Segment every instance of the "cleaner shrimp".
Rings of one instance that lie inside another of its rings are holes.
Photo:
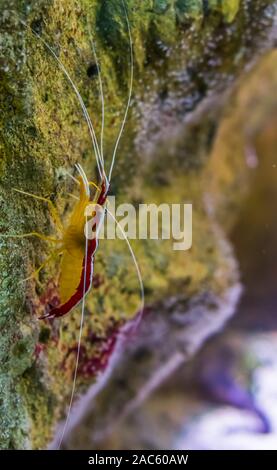
[[[48,203],[50,214],[61,234],[61,238],[54,238],[35,232],[13,236],[19,238],[34,236],[57,245],[51,256],[62,255],[61,266],[61,273],[59,281],[60,305],[52,309],[39,318],[46,319],[62,317],[79,304],[81,304],[81,314],[76,359],[73,379],[73,383],[67,415],[59,441],[58,450],[61,446],[69,423],[75,391],[81,346],[81,342],[84,322],[85,298],[92,285],[94,260],[98,245],[97,233],[98,227],[93,227],[96,231],[96,235],[90,240],[84,233],[84,229],[88,220],[85,209],[92,203],[103,208],[104,216],[106,212],[112,217],[119,228],[128,246],[137,274],[141,295],[141,303],[139,311],[140,316],[144,308],[144,288],[140,268],[133,250],[123,229],[106,207],[108,193],[119,144],[126,122],[130,106],[133,86],[133,47],[130,24],[125,0],[121,0],[125,15],[128,31],[130,50],[130,78],[128,99],[122,122],[112,155],[110,167],[107,175],[105,169],[103,146],[105,105],[101,75],[95,48],[91,37],[92,47],[98,72],[102,111],[101,141],[99,146],[91,119],[78,89],[69,73],[51,46],[35,31],[31,29],[35,37],[42,42],[54,58],[73,90],[78,100],[88,127],[96,160],[100,181],[99,185],[89,182],[85,173],[80,164],[75,164],[79,175],[78,179],[72,177],[79,185],[80,189],[79,196],[72,213],[68,226],[64,228],[54,205],[49,199],[16,189],[16,191],[27,196],[35,198]],[[47,258],[34,274],[39,272],[50,259]],[[96,194],[91,198],[91,186],[96,187]],[[22,21],[23,26],[29,28],[28,24]]]

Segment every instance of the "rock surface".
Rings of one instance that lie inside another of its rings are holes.
[[[147,389],[151,390],[182,362],[192,355],[208,336],[221,327],[234,310],[240,291],[238,269],[227,235],[239,211],[239,205],[251,182],[244,155],[224,152],[220,158],[211,151],[233,83],[256,59],[273,45],[275,1],[222,1],[153,0],[145,2],[126,0],[134,45],[135,77],[131,110],[116,162],[111,190],[119,202],[141,203],[193,202],[193,248],[188,252],[172,251],[172,240],[162,242],[143,240],[132,243],[142,271],[146,295],[146,308],[139,332],[130,335],[127,326],[140,309],[140,292],[135,270],[125,244],[119,240],[102,242],[97,254],[95,270],[99,281],[88,298],[78,378],[78,388],[82,393],[91,385],[100,381],[109,364],[111,374],[98,397],[94,423],[103,422],[103,430],[98,423],[94,431],[104,432],[117,410],[135,406]],[[72,76],[92,117],[97,136],[101,133],[101,106],[96,65],[91,43],[92,36],[99,57],[106,107],[104,148],[107,168],[123,116],[128,94],[129,74],[129,46],[124,4],[116,0],[72,0],[8,1],[0,0],[1,11],[0,54],[0,84],[1,116],[0,135],[1,215],[0,228],[2,236],[35,231],[52,234],[57,232],[45,203],[31,199],[11,190],[17,188],[49,198],[54,202],[66,223],[73,201],[67,196],[75,187],[64,171],[72,171],[75,162],[81,162],[92,179],[97,177],[96,166],[86,124],[73,91],[53,58],[40,39],[31,33],[29,26],[53,48]],[[1,375],[0,444],[1,448],[44,448],[51,439],[56,424],[66,411],[71,391],[81,313],[78,309],[64,319],[48,323],[37,320],[47,302],[55,296],[58,265],[52,262],[41,274],[38,281],[21,282],[49,255],[51,248],[47,243],[32,239],[1,238],[0,347]],[[117,337],[124,326],[127,340],[119,347]],[[114,349],[119,354],[110,362]]]

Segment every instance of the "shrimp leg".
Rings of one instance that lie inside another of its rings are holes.
[[[53,251],[39,267],[29,276],[21,281],[22,283],[27,281],[33,278],[36,278],[40,272],[49,262],[50,261],[56,257],[62,254],[62,252],[60,249],[56,249],[58,250]]]
[[[61,243],[61,240],[46,236],[46,235],[36,232],[31,232],[29,233],[20,234],[10,235],[1,235],[1,237],[10,238],[25,238],[34,236],[42,240],[54,243]]]
[[[14,188],[13,189],[14,191],[19,193],[36,199],[44,202],[48,203],[49,207],[50,213],[58,228],[62,233],[63,231],[63,226],[59,215],[56,208],[50,199],[40,196],[21,190]]]

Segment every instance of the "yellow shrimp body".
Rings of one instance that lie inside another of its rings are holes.
[[[80,189],[80,193],[79,200],[74,207],[73,212],[70,218],[68,227],[64,231],[62,242],[64,251],[62,255],[60,270],[59,289],[60,299],[63,304],[73,295],[76,290],[80,280],[83,260],[85,252],[85,238],[84,234],[85,216],[85,211],[86,207],[90,202],[90,198],[87,194],[83,180],[79,177]]]
[[[59,296],[62,305],[66,304],[76,293],[79,286],[82,273],[85,254],[86,241],[84,231],[86,220],[86,207],[91,204],[89,185],[96,186],[97,191],[94,198],[94,203],[98,205],[98,202],[103,205],[106,201],[107,193],[105,182],[102,183],[101,189],[93,183],[89,183],[81,167],[79,165],[80,177],[77,179],[80,186],[80,191],[79,198],[73,209],[68,225],[64,228],[57,211],[51,200],[44,197],[32,194],[22,190],[14,189],[20,193],[48,203],[51,215],[57,226],[61,234],[61,238],[53,238],[37,232],[32,232],[20,235],[14,235],[15,238],[22,238],[35,236],[45,241],[49,241],[56,244],[56,247],[50,255],[28,279],[30,279],[38,274],[45,265],[52,259],[58,255],[62,255],[60,267],[59,286]],[[91,265],[86,272],[91,273]]]

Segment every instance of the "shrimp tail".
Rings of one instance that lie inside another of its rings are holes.
[[[85,262],[83,262],[82,273],[80,281],[77,288],[75,292],[66,302],[59,306],[55,307],[45,314],[39,318],[40,320],[51,319],[62,317],[68,313],[80,303],[91,288],[93,280],[94,262],[94,256],[98,245],[97,240],[92,240],[88,247],[87,264],[85,268]]]

